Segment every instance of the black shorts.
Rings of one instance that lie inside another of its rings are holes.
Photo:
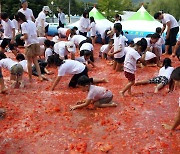
[[[165,45],[169,45],[172,46],[176,45],[176,40],[177,42],[176,38],[179,31],[179,27],[175,27],[175,28],[170,29],[170,32],[168,40],[167,38],[166,41]]]
[[[114,58],[115,62],[119,63],[123,63],[125,59],[125,56],[124,56],[120,58]]]
[[[71,79],[69,83],[69,87],[71,87],[75,88],[77,84],[79,78],[84,75],[88,77],[88,70],[86,66],[84,70],[84,71],[78,74],[75,74]],[[93,83],[93,78],[90,78],[90,82]]]
[[[149,83],[160,84],[160,83],[164,85],[165,87],[166,83],[167,85],[169,81],[168,80],[165,76],[156,76],[158,77],[154,77],[154,78],[149,80]]]
[[[83,36],[87,37],[87,32],[83,32],[79,31],[79,34]]]
[[[1,48],[4,49],[5,49],[8,44],[10,50],[14,50],[14,44],[12,44],[10,43],[11,39],[4,38],[1,44]]]

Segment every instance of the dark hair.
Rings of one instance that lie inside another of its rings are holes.
[[[109,42],[108,43],[112,42],[113,43],[114,43],[114,39],[109,39]]]
[[[90,18],[90,23],[95,22],[94,17],[92,15]]]
[[[21,12],[18,12],[15,17],[17,18],[15,19],[19,22],[21,19],[23,22],[27,22],[26,16]]]
[[[6,12],[2,12],[1,15],[1,19],[3,20],[5,20],[10,17],[8,15]]]
[[[156,19],[160,18],[159,17],[162,13],[163,12],[158,12],[154,14],[154,18]]]
[[[151,38],[155,39],[159,39],[160,37],[161,36],[157,33],[155,33],[151,35]]]
[[[0,52],[0,60],[3,59],[7,58],[7,56],[2,52]]]
[[[81,76],[78,80],[78,85],[83,86],[90,85],[90,83],[91,83],[89,78],[85,75]]]
[[[157,34],[161,33],[162,29],[161,27],[157,27],[156,29],[156,33],[159,33]]]
[[[89,19],[89,14],[86,10],[83,14],[83,16],[85,19],[87,14]]]
[[[141,39],[141,40],[136,43],[136,45],[140,46],[143,53],[146,49],[147,47],[147,40],[144,38]]]
[[[48,49],[51,45],[51,41],[47,39],[44,41],[44,44]]]
[[[79,29],[75,26],[71,29],[76,30],[77,30]]]
[[[84,56],[88,56],[92,55],[92,52],[88,50],[83,50],[84,52]]]
[[[122,25],[120,23],[116,23],[115,25],[114,23],[114,29],[115,29],[119,32],[123,31],[122,30]]]
[[[163,67],[164,65],[166,70],[168,67],[171,67],[171,59],[169,58],[165,58],[163,61]]]
[[[58,54],[54,54],[54,55],[48,57],[47,61],[48,65],[52,65],[55,64],[53,65],[59,66],[63,64],[65,62],[61,59],[60,59]]]
[[[119,18],[120,22],[122,19],[121,17],[118,13],[117,15],[116,13],[115,18]]]
[[[16,57],[16,60],[20,61],[25,60],[25,56],[24,55],[20,53],[20,55],[19,53]]]
[[[174,69],[170,77],[169,88],[170,91],[173,91],[175,82],[173,81],[180,81],[180,67],[176,67],[178,68]]]

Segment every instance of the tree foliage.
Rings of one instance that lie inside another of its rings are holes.
[[[128,10],[132,10],[132,1],[130,0],[112,0],[114,1],[110,0],[98,0],[98,9],[102,12],[104,13],[105,17],[106,17],[110,20],[113,20],[111,19],[115,16],[114,15],[118,13],[119,14],[123,12],[121,11]]]
[[[152,0],[151,4],[150,2],[148,6],[148,10],[152,15],[156,12],[162,10],[166,13],[168,13],[172,14],[175,18],[179,20],[180,18],[180,10],[179,12],[180,4],[180,0],[170,0],[172,1],[166,0]]]
[[[20,0],[1,0],[2,13],[3,12],[7,12],[12,19],[14,15],[15,13],[16,15],[16,13],[21,7],[21,5]],[[43,6],[47,5],[47,0],[28,0],[29,9],[30,7],[33,11],[35,17],[37,17],[37,16],[42,9]]]

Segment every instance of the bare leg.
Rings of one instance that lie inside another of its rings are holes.
[[[149,80],[141,80],[143,81],[139,81],[135,83],[135,86],[140,85],[142,85],[149,84]]]
[[[169,49],[169,45],[166,45],[165,48],[165,53],[163,54],[168,54]]]
[[[97,78],[93,78],[93,83],[107,83],[109,81],[107,79],[103,78],[101,79]]]
[[[0,92],[2,93],[6,92],[7,89],[6,88],[4,84],[4,79],[2,78],[0,78],[1,91]]]
[[[117,63],[116,67],[115,71],[116,69],[116,72],[122,72],[123,70],[123,65],[119,63]]]
[[[102,104],[98,102],[95,102],[94,104],[95,106],[100,108],[111,107],[117,107],[117,104],[113,102],[111,102],[107,104]]]
[[[120,93],[123,97],[124,95],[124,93],[131,88],[132,85],[134,85],[135,81],[129,81],[129,82],[122,90],[121,92],[120,90]]]
[[[35,58],[34,56],[33,61],[33,62],[36,68],[38,76],[40,81],[44,80],[43,79],[41,75],[40,67],[36,56]],[[32,67],[31,65],[31,69],[32,71]]]
[[[157,85],[155,89],[154,93],[159,93],[157,92],[165,86],[161,83]]]
[[[27,61],[28,72],[29,80],[32,81],[32,59],[28,58]]]
[[[180,108],[179,106],[178,113],[178,114],[176,118],[175,117],[175,121],[173,125],[172,126],[167,124],[162,124],[162,125],[165,129],[174,130],[180,125]]]
[[[117,64],[116,60],[115,62],[114,60],[113,66],[113,70],[116,70]]]

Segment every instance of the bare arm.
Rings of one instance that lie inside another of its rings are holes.
[[[55,80],[51,88],[51,91],[55,90],[54,89],[57,85],[61,79],[63,77],[59,76],[55,79]]]
[[[142,54],[141,58],[138,60],[144,65],[146,65],[145,58],[146,52],[143,54]]]
[[[176,51],[177,51],[180,45],[180,41],[179,40],[176,44],[172,54],[172,56],[175,56],[176,55]]]
[[[15,28],[13,28],[12,31],[12,36],[13,34],[11,42],[13,44],[15,40]]]
[[[166,28],[166,24],[163,24],[163,29],[162,27],[161,36],[162,34]]]
[[[23,36],[21,36],[21,40],[27,40],[28,39],[28,35],[27,34],[23,34]]]
[[[84,103],[70,107],[70,110],[76,110],[74,109],[82,108],[89,105],[91,102],[91,100],[86,100]]]
[[[169,37],[170,31],[171,22],[169,22],[171,21],[167,22],[166,26],[167,24],[167,32],[166,39],[170,38]]]

